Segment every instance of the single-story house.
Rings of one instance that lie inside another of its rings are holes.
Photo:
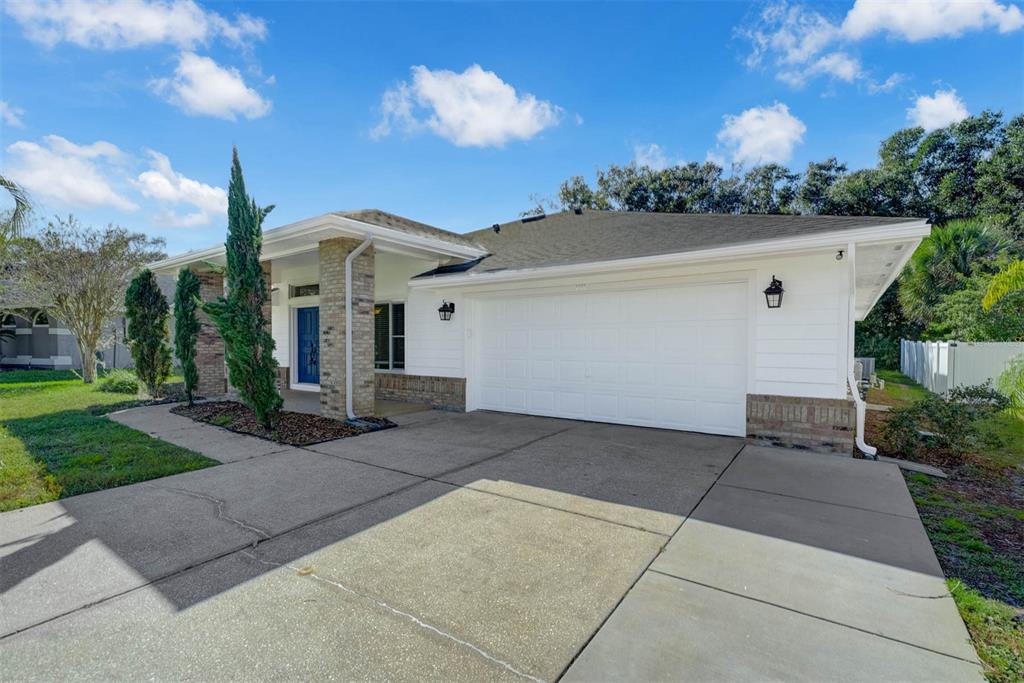
[[[454,410],[491,410],[739,436],[780,444],[851,453],[862,403],[853,386],[853,322],[865,317],[930,230],[926,220],[915,218],[638,213],[584,210],[525,218],[461,235],[377,210],[329,213],[265,231],[262,256],[272,295],[268,310],[283,387],[319,393],[322,414],[341,418],[373,414],[375,399],[415,400]],[[223,280],[211,266],[224,264],[223,244],[170,257],[151,266],[158,273],[171,274],[186,266],[199,272],[205,298],[223,292]],[[208,323],[199,337],[201,394],[222,394],[226,389],[222,342]],[[861,450],[871,450],[856,433]]]
[[[52,369],[61,370],[82,368],[81,355],[77,342],[72,332],[55,316],[44,308],[20,308],[15,312],[4,312],[0,314],[0,369]],[[130,352],[123,342],[124,316],[118,316],[110,324],[108,334],[118,340],[99,352],[99,362],[106,368],[124,368],[133,366]]]

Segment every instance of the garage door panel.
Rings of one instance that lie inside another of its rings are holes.
[[[659,424],[677,429],[696,430],[701,427],[697,415],[697,401],[693,399],[663,399],[658,402],[656,419]]]
[[[747,364],[746,287],[745,283],[706,285],[682,285],[645,289],[542,295],[481,302],[483,324],[491,323],[480,337],[479,366],[481,375],[480,406],[484,408],[611,422],[742,435],[745,431]]]
[[[660,325],[656,333],[656,351],[660,360],[687,360],[695,358],[700,350],[700,331],[693,323],[673,322]]]
[[[746,367],[738,364],[727,364],[716,363],[701,365],[697,370],[697,386],[706,389],[728,390],[745,382],[746,376]]]
[[[586,394],[583,392],[575,392],[561,391],[557,393],[556,402],[556,411],[559,415],[572,418],[582,419],[586,417]]]
[[[634,385],[638,384],[648,386],[654,386],[661,383],[659,372],[659,365],[652,363],[644,363],[634,362],[620,364],[620,380],[625,384],[630,385]]]
[[[619,408],[619,398],[617,393],[609,393],[593,392],[589,394],[589,411],[588,415],[591,419],[599,421],[618,421],[620,417]]]
[[[586,362],[579,360],[561,360],[559,363],[559,381],[582,382],[586,380]]]

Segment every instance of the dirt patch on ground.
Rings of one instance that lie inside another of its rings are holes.
[[[1024,474],[1016,467],[996,467],[980,456],[953,457],[941,452],[923,450],[917,460],[943,469],[950,477],[945,480],[904,472],[907,483],[945,574],[962,579],[984,596],[996,599],[1018,608],[1024,607]],[[879,447],[879,454],[900,457],[888,447],[881,428],[891,414],[879,411],[867,411],[865,429],[868,442]]]
[[[268,429],[258,422],[253,411],[242,403],[231,401],[211,401],[188,406],[184,405],[173,408],[172,413],[241,433],[292,446],[305,446],[394,427],[395,423],[385,418],[368,417],[360,419],[365,425],[351,423],[313,414],[285,411],[281,411],[272,429]]]

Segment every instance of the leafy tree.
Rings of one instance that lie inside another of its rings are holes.
[[[791,172],[780,164],[772,163],[755,166],[744,174],[742,187],[744,199],[742,206],[742,213],[761,214],[773,214],[790,213],[791,205],[797,194],[799,175]]]
[[[32,210],[32,203],[24,189],[14,181],[0,174],[0,187],[9,193],[15,204],[14,208],[0,222],[0,240],[7,240],[22,237],[28,222],[29,215]]]
[[[897,369],[899,365],[899,340],[905,338],[917,338],[920,333],[920,326],[906,319],[899,301],[899,286],[895,282],[883,294],[864,321],[857,323],[855,330],[855,354],[860,357],[874,357],[879,367],[886,369]]]
[[[916,211],[917,215],[926,214],[939,221],[952,217],[975,216],[982,197],[977,187],[979,164],[991,155],[995,147],[1003,141],[1002,115],[987,110],[980,114],[931,132],[921,140],[914,158],[914,176],[921,196],[927,199],[927,205]]]
[[[112,340],[105,332],[105,326],[122,305],[126,288],[133,274],[147,263],[163,257],[163,240],[128,231],[112,225],[101,231],[81,227],[73,216],[66,219],[58,218],[19,248],[19,260],[23,265],[21,280],[27,298],[32,298],[44,305],[67,326],[77,341],[83,364],[83,381],[93,383],[96,377],[96,352]]]
[[[124,302],[126,316],[128,320],[128,342],[134,363],[136,374],[146,387],[150,396],[158,397],[170,372],[172,355],[168,340],[168,329],[169,307],[166,298],[161,291],[154,274],[148,269],[143,269],[132,281],[126,292]]]
[[[274,341],[268,330],[262,308],[269,297],[260,262],[263,220],[273,207],[260,208],[246,192],[237,149],[234,149],[228,196],[228,237],[226,243],[228,296],[206,303],[202,307],[217,327],[224,341],[230,384],[238,389],[241,398],[255,413],[258,420],[267,428],[271,428],[282,405],[282,399],[276,388],[276,362],[273,355]]]
[[[831,198],[831,191],[833,187],[847,172],[846,164],[841,163],[833,156],[822,162],[809,162],[796,195],[797,205],[802,213],[819,215],[835,213]]]
[[[576,175],[562,182],[559,191],[559,201],[562,207],[569,210],[581,209],[604,210],[611,208],[607,198],[591,189],[583,177]]]
[[[1024,241],[1024,114],[1015,117],[1008,122],[1001,142],[987,159],[982,159],[978,164],[977,192],[980,197],[977,208],[984,214],[994,217],[1007,231],[1010,237],[1017,241]]]
[[[933,308],[943,296],[963,287],[967,278],[974,274],[975,266],[984,271],[993,271],[996,267],[990,260],[1007,247],[1006,242],[1001,233],[989,224],[976,219],[958,219],[950,222],[943,226],[934,227],[930,236],[924,240],[915,252],[900,279],[900,300],[904,313],[908,319],[925,326],[934,321]]]
[[[990,273],[979,272],[966,279],[962,288],[944,295],[935,306],[932,315],[933,321],[924,332],[924,337],[930,339],[953,339],[963,341],[1024,341],[1024,291],[1009,294],[987,309],[983,308],[982,303],[993,279]]]
[[[200,299],[200,281],[194,272],[187,268],[180,271],[177,279],[174,306],[175,332],[175,352],[181,363],[184,380],[185,392],[188,405],[192,405],[199,378],[196,363],[196,351],[198,334],[200,330],[200,324],[196,314]]]

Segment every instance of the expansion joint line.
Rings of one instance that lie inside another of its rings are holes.
[[[335,587],[355,597],[373,604],[378,607],[404,619],[419,627],[430,631],[461,646],[469,649],[491,662],[522,678],[538,683],[547,683],[543,680],[519,670],[507,662],[488,653],[479,647],[420,619],[412,614],[396,608],[379,599],[356,590],[337,581],[323,577],[314,572],[286,563],[279,563],[263,559],[248,551],[241,551],[241,554],[259,563],[269,566],[286,568],[298,574]]]

